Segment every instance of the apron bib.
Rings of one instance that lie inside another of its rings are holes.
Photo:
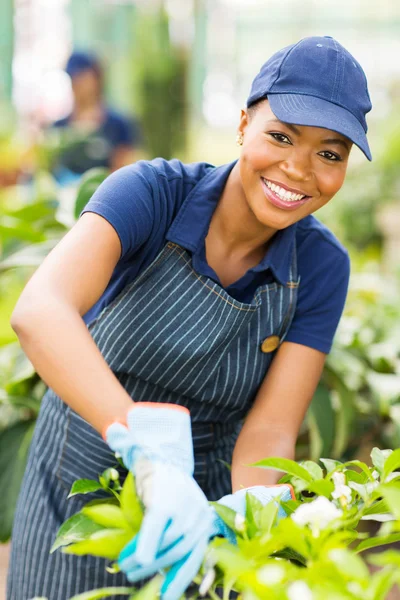
[[[190,253],[169,241],[156,259],[89,325],[89,331],[107,363],[133,400],[180,404],[190,409],[195,459],[195,479],[211,501],[231,492],[230,472],[224,463],[231,463],[233,450],[245,416],[251,407],[258,389],[265,376],[277,348],[286,336],[295,311],[298,285],[295,248],[293,252],[289,282],[285,285],[274,283],[259,287],[249,305],[233,299],[219,284],[193,270]],[[93,588],[127,584],[123,574],[110,574],[105,571],[106,560],[94,557],[75,557],[56,552],[49,556],[49,549],[62,522],[81,508],[89,499],[78,497],[66,499],[73,482],[80,478],[96,478],[101,471],[115,464],[114,456],[99,434],[49,389],[44,396],[15,517],[7,600],[27,600],[35,596],[44,596],[51,600],[65,600],[73,595]]]

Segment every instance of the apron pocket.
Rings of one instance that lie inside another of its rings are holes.
[[[82,478],[97,480],[99,475],[106,469],[112,467],[116,468],[121,473],[126,474],[126,470],[119,466],[114,454],[96,430],[77,414],[72,409],[68,408],[66,416],[67,421],[64,434],[64,438],[56,471],[56,475],[61,482],[69,491],[75,481]]]

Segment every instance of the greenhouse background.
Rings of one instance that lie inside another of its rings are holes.
[[[374,162],[368,163],[357,149],[352,153],[349,178],[336,198],[318,213],[350,251],[353,264],[348,302],[325,371],[298,440],[298,457],[367,458],[373,446],[400,448],[400,206],[400,3],[395,0],[337,0],[333,3],[309,0],[2,0],[0,4],[0,443],[0,541],[8,542],[16,496],[44,386],[21,351],[8,319],[23,286],[44,257],[76,219],[76,189],[60,189],[50,171],[57,149],[44,133],[52,122],[69,113],[72,105],[71,83],[63,68],[72,49],[95,51],[105,69],[105,93],[110,104],[128,116],[138,118],[143,134],[137,158],[176,157],[188,162],[205,160],[219,165],[239,156],[235,142],[238,119],[250,85],[260,65],[276,50],[308,35],[333,35],[362,63],[369,81],[373,110],[369,117],[369,136]],[[8,545],[0,546],[0,600],[3,596]],[[83,190],[79,203],[89,199],[91,190]]]

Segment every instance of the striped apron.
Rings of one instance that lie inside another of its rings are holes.
[[[195,479],[211,501],[231,492],[230,472],[224,463],[231,463],[233,450],[245,416],[270,365],[277,343],[284,339],[292,320],[296,304],[298,285],[295,248],[292,258],[289,282],[285,285],[274,283],[258,287],[250,305],[233,299],[219,284],[193,270],[190,252],[169,241],[154,261],[107,306],[89,326],[89,331],[114,374],[134,400],[177,404],[187,407],[191,414],[195,461]],[[7,600],[26,600],[40,595],[51,600],[66,600],[75,594],[95,588],[127,584],[123,574],[108,574],[105,559],[88,556],[80,557],[49,551],[60,525],[88,501],[88,496],[66,499],[73,482],[79,478],[96,478],[105,468],[116,465],[113,454],[97,432],[54,394],[51,389],[44,396],[32,444],[15,517]]]

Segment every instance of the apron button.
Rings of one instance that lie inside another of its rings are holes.
[[[278,348],[280,341],[280,340],[279,336],[275,335],[268,337],[262,342],[261,347],[261,351],[264,353],[268,353],[272,352]]]

